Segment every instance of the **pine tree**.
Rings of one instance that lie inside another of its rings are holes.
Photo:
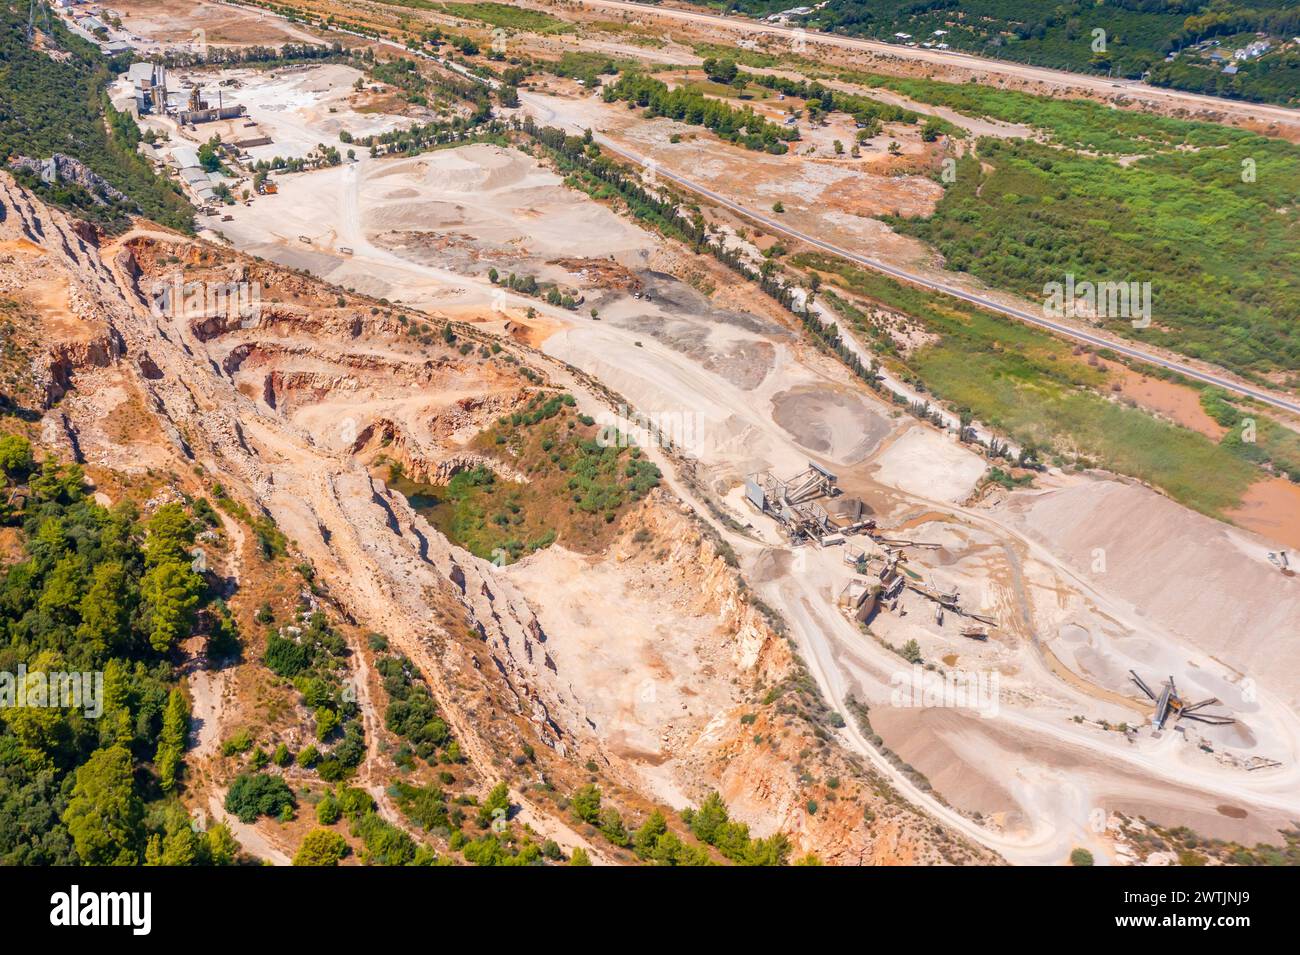
[[[190,717],[188,705],[180,689],[172,689],[164,712],[162,730],[155,758],[155,766],[159,776],[161,788],[166,792],[172,791],[176,785],[181,767]]]

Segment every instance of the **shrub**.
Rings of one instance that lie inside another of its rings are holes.
[[[295,801],[291,790],[281,777],[263,773],[245,774],[238,776],[229,789],[224,807],[243,823],[253,823],[260,815],[279,816],[287,809],[292,811]]]
[[[322,828],[313,830],[307,834],[293,860],[293,866],[336,866],[338,862],[348,851],[347,843],[342,836],[332,830]]]
[[[593,825],[597,823],[600,817],[601,805],[601,790],[593,784],[588,784],[574,792],[571,804],[575,815],[582,821]]]

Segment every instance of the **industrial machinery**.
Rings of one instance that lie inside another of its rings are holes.
[[[1140,690],[1156,705],[1151,722],[1155,729],[1163,729],[1171,717],[1176,722],[1183,718],[1213,725],[1226,725],[1236,722],[1232,717],[1200,712],[1203,708],[1220,703],[1219,699],[1212,697],[1190,705],[1178,693],[1176,685],[1172,676],[1165,681],[1159,695],[1134,671],[1130,670],[1131,677]]]
[[[873,526],[875,522],[864,516],[864,506],[855,499],[840,499],[829,508],[821,503],[821,499],[833,499],[839,494],[836,474],[810,461],[806,469],[788,480],[783,480],[766,471],[751,475],[745,480],[745,496],[753,506],[782,525],[793,541],[842,542],[842,536]]]

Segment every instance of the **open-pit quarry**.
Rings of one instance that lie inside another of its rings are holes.
[[[197,725],[185,806],[228,822],[247,853],[281,864],[294,857],[305,823],[239,820],[222,808],[243,756],[225,742],[244,730],[295,750],[312,743],[309,710],[264,668],[260,607],[303,602],[334,620],[347,642],[346,674],[365,727],[365,751],[351,782],[372,794],[382,817],[447,855],[457,842],[409,823],[393,780],[437,780],[468,806],[505,782],[520,835],[611,865],[638,861],[631,845],[574,812],[574,793],[595,783],[632,831],[657,810],[672,819],[716,793],[756,840],[783,834],[792,860],[812,855],[825,864],[1063,864],[1084,848],[1101,864],[1170,863],[1176,853],[1149,836],[1178,826],[1226,844],[1284,843],[1300,818],[1300,578],[1279,568],[1277,540],[1196,513],[1141,483],[1106,472],[1045,466],[1030,483],[1005,480],[979,445],[864,380],[754,282],[582,188],[534,138],[505,134],[405,155],[380,155],[352,142],[432,120],[438,111],[404,107],[346,63],[207,70],[204,87],[231,91],[266,142],[245,149],[252,162],[339,149],[341,162],[272,172],[275,190],[259,191],[244,172],[189,237],[140,220],[122,236],[94,235],[0,173],[2,291],[41,318],[33,346],[38,430],[111,503],[144,486],[154,500],[209,495],[222,504],[214,562],[245,645],[240,663],[217,666],[197,639],[184,648]],[[889,127],[849,160],[830,145],[854,129],[827,129],[811,155],[751,155],[738,171],[734,148],[670,119],[647,121],[561,81],[508,112],[572,130],[587,127],[757,208],[781,199],[798,228],[927,268],[926,250],[870,216],[925,213],[943,190],[925,174],[939,158],[916,128]],[[401,653],[427,685],[464,762],[414,763],[384,712],[387,653]],[[208,130],[145,115],[157,155],[206,143]],[[732,243],[758,263],[771,238],[732,226]],[[329,789],[310,769],[290,764],[281,773],[305,793]],[[1174,711],[1143,693],[1176,684]],[[281,557],[263,543],[268,521],[284,538]],[[134,30],[177,38],[136,14]],[[262,34],[299,30],[257,17]],[[238,27],[212,18],[212,42]],[[1025,136],[1006,124],[978,135]],[[236,290],[214,304],[206,288]]]

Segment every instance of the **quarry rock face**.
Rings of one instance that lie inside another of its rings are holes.
[[[466,445],[471,437],[524,402],[534,389],[517,372],[490,367],[443,344],[403,347],[401,325],[389,309],[342,300],[334,288],[150,226],[101,244],[0,175],[0,239],[10,247],[2,281],[9,288],[56,281],[66,297],[66,314],[49,315],[30,367],[45,446],[57,454],[102,468],[176,475],[172,493],[207,494],[217,484],[253,518],[270,517],[289,542],[291,560],[309,563],[322,595],[347,618],[380,633],[421,671],[469,762],[490,778],[532,740],[543,777],[580,785],[592,760],[609,771],[628,800],[653,806],[663,791],[640,754],[625,752],[604,733],[601,693],[563,651],[572,633],[549,630],[539,609],[549,598],[516,581],[516,569],[484,561],[446,539],[375,473],[394,463],[414,479],[440,484],[465,470],[486,466],[507,480],[528,483],[529,475]],[[702,665],[677,669],[663,677],[717,703],[717,710],[686,714],[644,728],[657,736],[674,785],[697,799],[716,787],[757,832],[786,831],[798,847],[836,861],[895,862],[943,858],[924,816],[900,814],[880,829],[845,809],[808,816],[791,758],[780,759],[739,716],[758,712],[760,726],[780,720],[791,746],[814,742],[808,725],[779,715],[763,693],[799,672],[790,646],[746,593],[739,577],[697,520],[663,488],[643,501],[613,546],[581,559],[600,563],[611,580],[653,606],[660,600],[691,631]],[[159,307],[150,291],[173,279],[175,258],[189,264],[186,281],[260,282],[268,302],[256,322],[221,310],[182,315]],[[852,771],[833,747],[820,746],[805,762],[821,774]],[[591,611],[616,640],[620,607],[613,593]],[[857,784],[860,798],[888,810],[882,797]],[[659,542],[652,551],[635,540],[637,528]],[[232,593],[252,582],[233,578]]]
[[[9,168],[27,170],[39,176],[43,182],[53,184],[63,182],[82,186],[100,205],[107,205],[107,200],[122,202],[130,201],[126,195],[112,186],[78,159],[61,153],[55,153],[48,159],[37,159],[21,156],[10,159]]]

